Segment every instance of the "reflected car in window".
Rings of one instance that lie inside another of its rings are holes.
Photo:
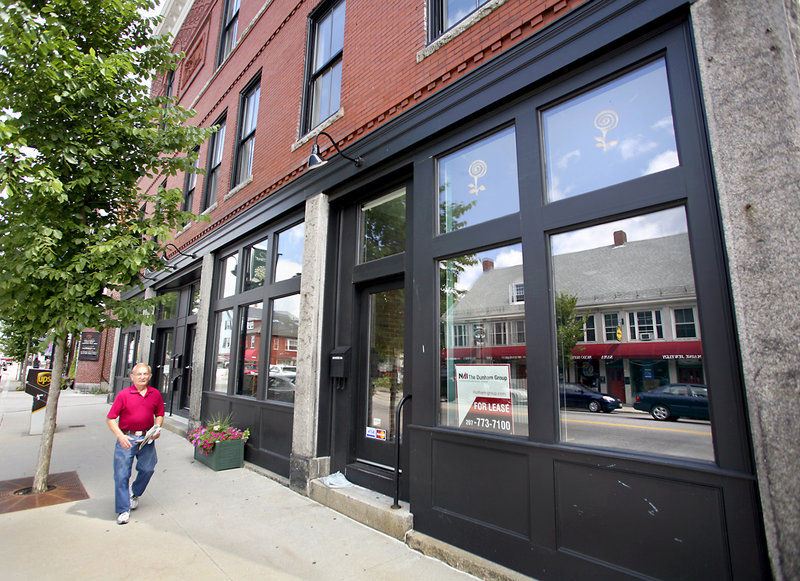
[[[634,408],[641,411],[649,412],[654,419],[662,421],[675,421],[681,417],[694,419],[709,420],[708,394],[707,387],[699,384],[667,384],[648,392],[638,393],[634,403]]]
[[[614,410],[622,407],[621,401],[616,397],[594,391],[580,384],[572,383],[559,383],[559,394],[560,404],[562,408],[574,408],[588,410],[592,412],[599,412],[610,413]]]
[[[280,375],[270,375],[268,379],[267,394],[267,399],[273,401],[278,401],[292,403],[294,402],[295,389],[294,376]]]

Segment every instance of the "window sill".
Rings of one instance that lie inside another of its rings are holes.
[[[243,189],[253,181],[252,173],[245,181],[239,184],[224,195],[223,202],[229,199],[237,193]]]
[[[215,202],[207,208],[201,212],[201,215],[208,215],[214,210],[217,208],[217,203]]]
[[[341,106],[339,110],[296,141],[291,147],[291,151],[294,152],[302,146],[313,139],[330,126],[336,121],[340,119],[344,116],[344,110]]]
[[[508,1],[509,0],[491,0],[474,11],[474,12],[452,27],[444,32],[424,48],[417,52],[416,59],[417,63],[421,62],[426,58],[430,56],[447,44],[453,40]]]

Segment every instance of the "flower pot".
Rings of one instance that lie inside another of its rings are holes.
[[[194,458],[204,464],[216,471],[243,467],[245,439],[239,439],[237,440],[226,440],[216,442],[213,449],[210,454],[203,454],[199,448],[195,448],[194,454]]]

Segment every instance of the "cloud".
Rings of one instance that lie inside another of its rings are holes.
[[[561,170],[567,170],[572,160],[580,160],[582,154],[580,150],[576,148],[576,150],[571,151],[561,157],[556,163],[556,167]]]
[[[648,152],[658,147],[658,143],[653,141],[647,141],[641,136],[638,136],[622,140],[620,144],[620,152],[624,160],[630,159]]]
[[[651,159],[643,175],[648,175],[679,166],[679,161],[677,151],[673,150],[669,150],[661,153]]]

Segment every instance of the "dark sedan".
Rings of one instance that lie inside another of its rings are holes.
[[[594,391],[582,385],[574,383],[561,383],[559,387],[561,408],[572,408],[587,409],[592,412],[598,412],[611,413],[612,411],[621,407],[621,401],[616,397]]]
[[[634,409],[649,412],[655,420],[664,421],[668,420],[673,421],[681,417],[694,419],[709,420],[708,393],[706,385],[681,383],[679,384],[667,384],[648,392],[642,392],[637,395],[634,404]]]

